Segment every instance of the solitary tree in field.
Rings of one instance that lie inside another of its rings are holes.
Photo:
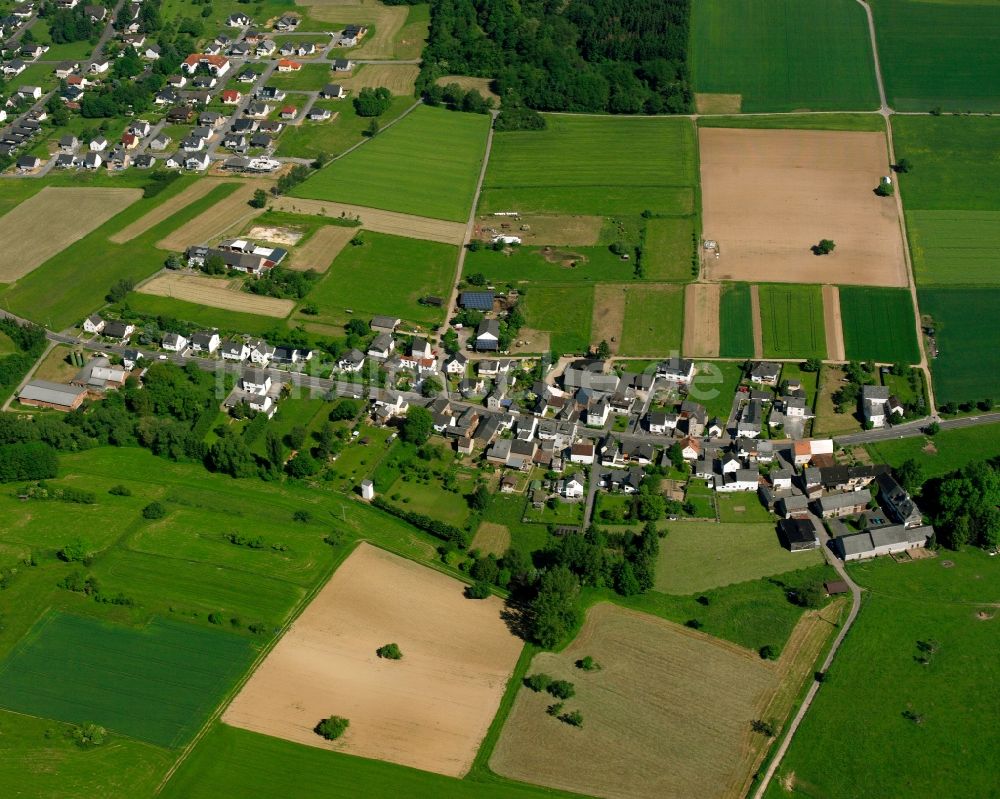
[[[403,655],[397,643],[390,643],[378,648],[376,651],[377,656],[383,659],[398,660],[402,659]]]
[[[834,241],[826,239],[822,239],[818,244],[813,246],[812,249],[813,253],[817,255],[824,255],[832,253],[836,246]]]
[[[350,723],[348,719],[334,715],[320,721],[314,729],[317,734],[328,740],[335,740],[343,735]]]
[[[262,189],[257,189],[249,202],[250,207],[261,209],[265,207],[267,200],[267,193]]]
[[[775,731],[773,724],[771,722],[759,719],[756,719],[751,722],[751,727],[753,731],[768,737],[774,737]]]
[[[895,171],[899,173],[906,173],[910,172],[912,168],[912,164],[906,158],[902,158],[895,164]]]

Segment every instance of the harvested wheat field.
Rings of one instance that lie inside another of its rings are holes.
[[[628,287],[611,284],[598,284],[594,290],[594,302],[592,311],[591,330],[591,338],[595,344],[605,340],[609,345],[612,354],[617,354],[621,340],[626,310],[626,295]]]
[[[661,619],[605,603],[594,605],[574,643],[560,653],[539,653],[527,673],[541,672],[575,683],[576,695],[565,702],[565,711],[579,710],[585,722],[577,729],[545,713],[553,697],[521,688],[490,760],[490,767],[502,776],[580,793],[617,799],[717,799],[744,781],[747,759],[753,756],[750,723],[771,699],[778,683],[778,667],[752,652]],[[591,655],[602,669],[587,673],[574,667],[576,659]]]
[[[164,272],[138,287],[137,292],[158,296],[168,297],[212,307],[279,318],[287,317],[294,308],[294,300],[251,294],[240,290],[243,278],[232,279],[216,278],[200,275],[181,274],[174,272]]]
[[[846,360],[839,290],[838,286],[824,285],[822,289],[823,299],[826,347],[829,359],[837,361]]]
[[[252,182],[244,182],[228,196],[213,205],[201,214],[181,226],[157,243],[157,248],[175,251],[182,251],[193,244],[203,244],[233,228],[263,213],[265,209],[251,208],[248,203],[260,185]]]
[[[721,286],[716,283],[693,283],[686,286],[685,293],[685,303],[683,349],[688,357],[717,357],[719,353],[719,321]]]
[[[703,207],[703,237],[719,241],[720,258],[705,260],[706,277],[711,280],[744,280],[755,282],[828,283],[882,286],[907,286],[907,274],[896,199],[876,197],[874,190],[889,169],[884,133],[704,128],[699,130]],[[827,256],[816,256],[809,249],[823,238],[835,241],[836,250]]]
[[[340,84],[346,89],[356,93],[365,88],[376,88],[382,86],[388,88],[393,95],[412,96],[419,71],[419,67],[411,64],[372,64],[359,66],[350,77],[338,79]]]
[[[500,556],[509,548],[511,539],[509,530],[506,525],[482,521],[470,545],[470,549],[478,550],[482,556],[490,554]]]
[[[740,113],[742,104],[742,94],[714,93],[695,93],[696,110],[698,114],[735,114]]]
[[[485,98],[493,100],[498,108],[501,103],[501,99],[499,95],[492,91],[490,87],[491,82],[490,78],[456,75],[447,75],[439,78],[435,81],[438,86],[446,86],[452,84],[458,84],[463,90],[467,92],[472,89],[476,90]]]
[[[192,203],[205,196],[222,182],[233,182],[201,179],[189,186],[178,194],[165,201],[131,224],[109,237],[110,242],[122,244],[144,233]]]
[[[409,11],[407,6],[385,6],[375,0],[306,0],[297,4],[305,7],[309,15],[317,20],[341,23],[347,22],[369,26],[374,26],[374,30],[364,37],[359,46],[348,51],[351,58],[394,58],[396,54],[396,41],[397,35],[406,21]],[[331,54],[336,56],[338,51],[335,47]]]
[[[504,602],[497,597],[472,602],[463,596],[463,583],[431,569],[362,543],[337,571],[258,668],[222,717],[228,724],[301,743],[459,777],[467,771],[494,716],[522,646],[500,617]],[[350,719],[350,726],[342,738],[329,743],[314,733],[313,726],[333,713]],[[392,641],[398,644],[404,656],[401,661],[379,660],[374,650]]]
[[[98,227],[142,197],[141,189],[113,188],[60,188],[46,187],[32,197],[18,205],[0,218],[0,243],[4,255],[0,270],[0,283],[14,282]]]
[[[357,228],[334,225],[327,225],[317,230],[304,244],[294,250],[288,266],[292,269],[304,271],[312,269],[318,272],[325,272],[329,267],[334,259],[346,245],[358,232]]]
[[[336,202],[287,197],[278,197],[271,205],[276,210],[335,218],[339,217],[358,218],[365,229],[395,235],[456,245],[461,245],[464,241],[466,227],[465,223],[445,221]]]

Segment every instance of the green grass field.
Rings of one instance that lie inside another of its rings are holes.
[[[275,70],[267,81],[267,85],[279,87],[291,91],[318,91],[322,89],[329,83],[334,82],[329,65],[324,63],[315,63],[303,62],[303,67],[297,72],[279,72]],[[291,95],[281,104],[291,104],[299,106],[300,110],[307,99],[306,97]],[[292,37],[296,42],[303,41],[308,41],[308,37]]]
[[[547,130],[496,133],[478,212],[510,211],[635,216],[647,209],[659,214],[686,215],[695,212],[696,148],[693,124],[684,119],[547,116]]]
[[[456,113],[439,108],[419,107],[402,120],[344,158],[332,163],[308,179],[293,191],[294,196],[343,202],[455,221],[467,220],[483,157],[490,117],[484,115]]]
[[[844,340],[847,358],[853,360],[871,360],[894,363],[899,362],[910,364],[916,363],[920,360],[911,296],[908,290],[900,289],[863,287],[843,287],[839,289]]]
[[[731,115],[698,117],[698,126],[712,128],[775,129],[821,130],[844,131],[881,132],[886,130],[884,118],[875,113],[824,113],[822,114],[803,114],[755,115],[743,116]]]
[[[7,334],[0,332],[0,356],[10,354],[16,352],[17,348],[14,343]]]
[[[992,764],[1000,739],[995,720],[994,687],[1000,679],[996,619],[980,620],[976,611],[985,607],[988,616],[996,615],[995,603],[1000,587],[1000,562],[976,550],[960,553],[946,552],[937,558],[901,564],[887,558],[849,567],[853,578],[868,590],[862,610],[796,736],[766,796],[772,799],[785,797],[882,796],[990,796],[996,790],[996,774]],[[919,641],[936,642],[937,649],[926,666],[917,661]],[[912,752],[934,752],[934,758],[912,757]],[[793,792],[780,785],[792,773]],[[916,723],[902,715],[908,711],[921,719]],[[942,568],[945,558],[955,566]]]
[[[761,319],[765,357],[790,358],[826,357],[824,318],[822,294],[820,286],[765,284],[760,286]]]
[[[749,283],[732,283],[723,285],[720,301],[720,348],[719,353],[721,357],[751,357],[754,353],[752,308]]]
[[[903,204],[909,213],[915,210],[974,211],[1000,211],[1000,196],[996,188],[1000,183],[1000,159],[996,159],[996,142],[1000,136],[1000,119],[991,117],[937,116],[894,116],[892,122],[894,147],[897,159],[906,158],[912,165],[912,171],[898,177]]]
[[[992,2],[944,0],[937,2],[921,2],[917,0],[874,0],[870,3],[874,15],[882,70],[889,102],[896,110],[925,112],[937,107],[952,111],[1000,111],[1000,90],[995,79],[1000,70],[1000,6]]]
[[[619,354],[638,356],[675,352],[680,352],[683,338],[684,298],[683,286],[671,285],[661,285],[654,287],[632,287],[626,292],[625,313],[619,349]]]
[[[792,553],[781,547],[774,523],[719,523],[686,521],[669,524],[666,538],[662,540],[656,575],[655,589],[667,594],[686,595],[722,586],[754,580],[820,563],[823,559],[819,550]],[[738,498],[743,501],[730,504],[729,508],[759,503],[755,494],[740,494]]]
[[[360,758],[293,743],[218,724],[210,732],[167,785],[162,795],[166,799],[215,799],[220,796],[281,796],[290,799],[309,799],[318,795],[384,796],[395,795],[416,799],[532,799],[538,797],[571,797],[575,795],[494,778],[484,781],[467,779],[460,780],[376,760]]]
[[[696,245],[694,219],[681,217],[679,218],[651,218],[646,224],[645,236],[643,244],[642,263],[645,278],[651,280],[689,282],[692,278],[692,261]]]
[[[419,299],[427,295],[447,296],[458,253],[456,246],[366,231],[361,234],[364,244],[360,246],[348,246],[338,255],[324,276],[310,293],[305,302],[318,306],[319,315],[310,317],[297,313],[294,317],[303,322],[315,321],[341,325],[356,316],[367,321],[373,314],[393,315],[419,325],[431,327],[442,320],[443,309],[420,305]]]
[[[768,524],[773,528],[777,520],[759,500],[756,494],[752,494],[741,492],[720,492],[715,499],[720,520],[724,524],[751,524],[755,523]]]
[[[878,107],[878,96],[865,13],[853,0],[706,0],[692,4],[691,67],[695,92],[741,94],[743,112],[811,110],[864,110]]]
[[[138,313],[156,316],[163,315],[192,323],[199,326],[217,328],[223,333],[262,335],[277,328],[283,328],[288,325],[285,319],[217,308],[181,300],[176,298],[132,292],[127,298],[127,306]]]
[[[907,225],[916,280],[921,286],[1000,285],[1000,272],[996,267],[996,253],[1000,247],[1000,211],[918,211],[906,213]]]
[[[807,396],[807,402],[810,408],[814,408],[818,386],[819,372],[807,372],[801,368],[802,364],[792,363],[784,363],[782,366],[781,381],[797,379],[801,382]]]
[[[555,262],[546,259],[542,252],[543,248],[528,246],[516,248],[510,252],[498,252],[488,248],[467,252],[463,272],[466,276],[480,272],[492,282],[497,284],[544,283],[628,282],[634,280],[634,262],[623,261],[605,246],[589,246],[556,248],[561,257]],[[576,265],[571,267],[563,265],[563,260],[574,260]]]
[[[216,186],[206,195],[124,245],[108,242],[108,236],[123,228],[183,189],[193,181],[182,177],[153,198],[139,200],[104,224],[40,266],[8,289],[3,295],[4,307],[15,313],[57,330],[77,324],[88,314],[104,305],[104,296],[118,279],[142,280],[162,267],[164,254],[153,245],[167,234],[229,195],[240,184],[226,183]],[[85,280],[81,278],[81,264],[87,264]],[[60,286],[60,291],[53,291],[52,286]]]
[[[72,739],[72,726],[0,710],[0,784],[20,793],[38,799],[60,799],[64,797],[100,796],[109,799],[133,799],[139,796],[152,796],[160,779],[169,766],[175,754],[167,750],[114,734],[108,736],[103,746],[87,749],[81,747]]]
[[[932,361],[933,382],[937,402],[977,400],[987,397],[1000,399],[1000,338],[995,321],[1000,311],[1000,288],[927,288],[919,290],[920,311],[924,315],[928,315],[934,320],[939,356]]]
[[[590,286],[557,287],[533,286],[528,294],[523,297],[520,304],[529,328],[551,332],[551,350],[561,353],[584,353],[590,345],[590,337],[594,289]]]
[[[943,476],[972,462],[989,459],[1000,456],[1000,423],[973,427],[942,430],[932,438],[920,436],[877,442],[866,446],[875,461],[897,467],[910,458],[920,463],[926,479]]]
[[[164,746],[179,746],[195,732],[234,681],[250,663],[253,651],[247,638],[182,623],[156,620],[141,631],[81,617],[54,613],[44,618],[0,668],[0,700],[7,709],[78,723],[95,722],[137,739]]]
[[[282,156],[313,158],[321,154],[329,157],[338,155],[364,139],[363,133],[371,120],[358,116],[350,99],[338,100],[316,100],[318,108],[327,108],[336,113],[336,118],[323,122],[313,122],[305,121],[300,125],[288,127],[282,133],[278,141],[277,155]],[[393,97],[391,106],[379,120],[383,127],[396,118],[413,104],[413,97]]]

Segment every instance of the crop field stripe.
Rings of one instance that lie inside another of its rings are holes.
[[[821,287],[816,285],[788,284],[766,284],[759,287],[764,343],[765,357],[788,358],[826,357],[825,330]]]
[[[911,296],[907,290],[852,287],[840,287],[840,293],[846,355],[850,360],[874,360],[880,362],[913,364],[919,362],[919,351],[916,336]]]

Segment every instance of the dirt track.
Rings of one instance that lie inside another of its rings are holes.
[[[312,269],[318,272],[325,272],[330,266],[332,262],[344,247],[357,233],[357,228],[345,227],[334,225],[327,225],[317,230],[305,243],[292,251],[292,256],[288,265],[290,269],[304,271]]]
[[[684,353],[687,357],[717,357],[719,353],[719,323],[721,285],[717,283],[693,283],[686,286],[685,295],[684,331],[683,345]]]
[[[124,243],[142,234],[187,206],[206,195],[223,182],[234,182],[208,179],[201,179],[189,186],[178,194],[165,201],[131,224],[109,237],[110,241],[114,243]]]
[[[364,228],[369,230],[401,236],[458,245],[463,244],[466,227],[465,223],[451,222],[335,202],[286,197],[279,197],[271,204],[275,209],[296,213],[327,216],[333,218],[339,217],[345,214],[349,217],[359,217]]]
[[[89,233],[142,197],[142,190],[122,188],[60,188],[46,187],[32,197],[16,206],[0,219],[0,244],[3,248],[3,259],[0,263],[0,283],[14,282]]]
[[[761,312],[759,288],[756,284],[750,287],[751,299],[751,307],[752,325],[754,348],[754,356],[757,360],[763,358],[763,342]]]
[[[720,242],[720,258],[705,261],[708,279],[852,285],[908,286],[906,267],[895,199],[876,197],[874,189],[889,170],[885,137],[883,133],[700,128],[699,134],[705,237]],[[837,243],[834,254],[814,256],[809,248],[825,238]]]
[[[182,251],[191,245],[208,243],[212,239],[241,224],[263,213],[265,209],[253,209],[247,204],[260,185],[248,182],[244,182],[227,197],[221,200],[196,217],[175,230],[156,244],[157,248],[174,251]]]
[[[601,284],[595,287],[591,327],[591,337],[594,344],[605,340],[609,345],[612,355],[617,353],[621,342],[623,321],[625,317],[626,287],[612,284]]]
[[[294,302],[290,300],[252,294],[238,290],[243,279],[228,280],[199,275],[180,274],[175,272],[164,272],[145,283],[136,290],[142,293],[156,296],[171,297],[185,301],[218,308],[279,318],[286,318],[294,307]]]
[[[825,284],[822,289],[824,308],[824,317],[827,357],[832,360],[846,360],[839,292],[839,287]]]
[[[301,743],[458,777],[467,771],[492,720],[522,646],[499,617],[504,603],[497,597],[476,601],[465,599],[462,583],[431,569],[362,543],[336,572],[260,666],[222,716],[228,724]],[[329,743],[311,731],[319,721],[333,713],[350,719],[350,727],[341,739]],[[379,660],[374,650],[392,641],[398,644],[404,656],[400,661]]]

